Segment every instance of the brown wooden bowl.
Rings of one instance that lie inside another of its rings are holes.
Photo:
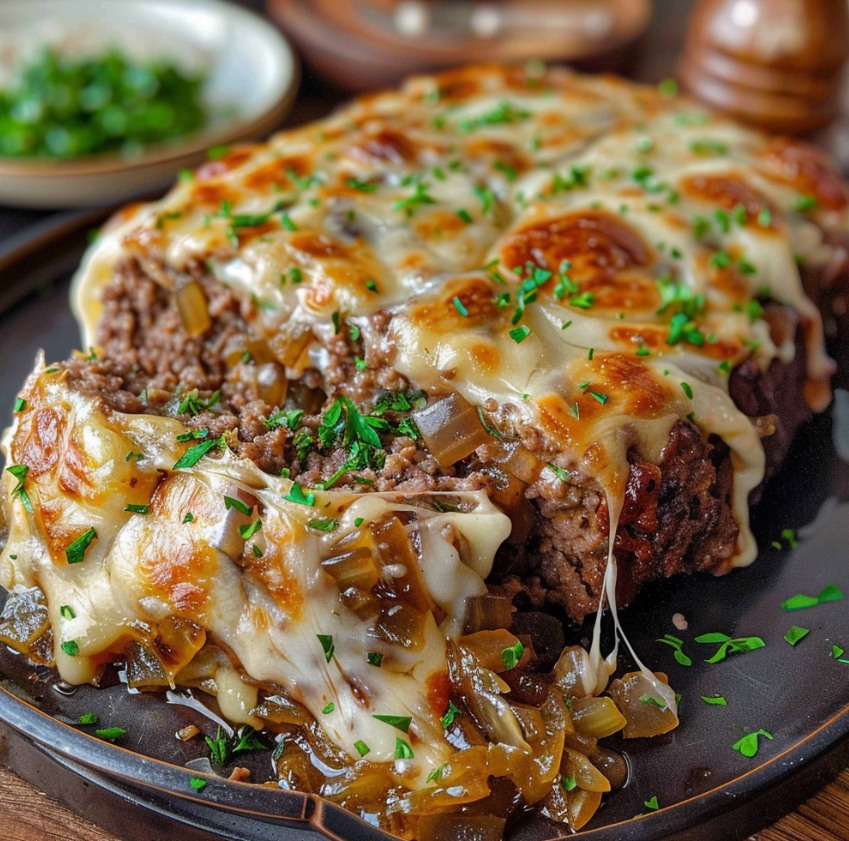
[[[443,0],[416,3],[399,0],[267,0],[268,13],[300,49],[305,61],[321,75],[346,90],[366,90],[392,85],[411,74],[467,63],[494,61],[514,62],[535,59],[563,62],[592,62],[595,69],[614,67],[625,46],[633,42],[649,23],[651,12],[650,0],[499,0],[487,3],[460,3]]]

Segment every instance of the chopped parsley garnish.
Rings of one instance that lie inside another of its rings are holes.
[[[372,279],[368,279],[365,284],[366,288],[371,292],[376,294],[378,291],[376,281]],[[352,338],[353,340],[353,333]]]
[[[92,542],[98,537],[95,529],[91,527],[76,539],[65,549],[66,558],[68,564],[75,564],[83,561],[86,551]]]
[[[187,512],[184,517],[182,521],[183,524],[189,523],[193,521],[194,520],[194,516],[192,512]]]
[[[591,308],[595,302],[595,297],[592,293],[587,291],[575,296],[569,298],[568,302],[571,306],[586,310]]]
[[[333,532],[337,527],[337,520],[330,518],[315,518],[308,521],[308,527],[324,532]]]
[[[82,714],[77,720],[77,723],[84,725],[92,725],[98,723],[98,716],[92,712]]]
[[[395,755],[394,753],[396,759],[414,759],[414,753],[409,743],[399,737],[396,738]]]
[[[333,713],[335,709],[335,703],[331,701],[324,706],[321,710],[322,714],[327,715]]]
[[[844,596],[843,592],[834,584],[829,584],[816,596],[811,596],[804,594],[797,594],[782,602],[781,606],[784,611],[788,612],[813,607],[825,603],[843,600]]]
[[[368,664],[376,667],[380,667],[382,663],[383,658],[383,654],[379,652],[367,652],[366,659]]]
[[[666,634],[665,637],[655,640],[669,646],[673,649],[673,653],[674,657],[679,664],[688,667],[692,665],[692,660],[683,651],[683,640],[670,634]]]
[[[314,506],[315,502],[315,494],[309,491],[305,494],[299,483],[294,482],[289,492],[283,498],[288,501],[310,507]]]
[[[270,430],[282,427],[292,430],[296,430],[304,413],[303,409],[295,409],[291,410],[280,410],[262,421],[264,426]]]
[[[643,802],[644,807],[651,811],[657,811],[659,808],[659,804],[657,796],[655,795],[648,800]]]
[[[725,142],[716,139],[708,138],[695,140],[690,143],[690,150],[695,154],[702,156],[723,156],[728,154],[729,148]]]
[[[784,636],[785,641],[789,643],[791,646],[795,646],[810,633],[810,629],[794,625],[789,629]]]
[[[248,524],[239,527],[239,533],[243,540],[248,540],[262,528],[262,523],[261,519],[257,519]]]
[[[819,206],[819,202],[816,196],[809,194],[805,194],[797,196],[793,203],[793,210],[802,213],[810,212],[816,210]]]
[[[720,643],[720,647],[712,657],[705,661],[712,664],[722,661],[732,654],[756,650],[765,647],[765,643],[761,637],[753,636],[734,639],[724,633],[714,632],[701,635],[695,638],[696,642],[704,644]]]
[[[205,736],[205,741],[210,751],[210,757],[215,764],[222,766],[226,763],[229,756],[228,739],[219,726],[215,737],[211,737]]]
[[[553,463],[549,462],[545,465],[562,481],[568,483],[570,480],[570,475],[567,471]]]
[[[28,466],[23,464],[9,466],[6,470],[18,480],[18,484],[11,492],[12,497],[17,496],[28,513],[32,514],[33,510],[32,505],[24,485],[28,470]]]
[[[700,696],[701,700],[705,703],[709,705],[720,706],[727,706],[728,704],[727,700],[724,696],[720,695],[715,695],[713,696]]]
[[[447,767],[447,763],[443,763],[443,764],[431,770],[426,779],[426,783],[429,783],[442,777]]]
[[[436,199],[427,192],[429,186],[425,181],[417,180],[414,184],[414,191],[411,195],[404,198],[396,200],[393,205],[396,210],[401,210],[410,218],[421,206],[436,204]]]
[[[756,731],[748,734],[732,745],[732,749],[737,751],[747,758],[752,758],[758,753],[759,745],[759,736],[771,740],[773,739],[773,735],[764,729],[759,729]]]
[[[657,88],[659,94],[665,98],[673,98],[679,93],[679,86],[677,80],[670,77],[662,80],[658,83]]]
[[[141,514],[142,515],[147,515],[150,510],[150,505],[134,504],[128,504],[124,509],[125,512]]]
[[[495,197],[491,189],[487,187],[482,187],[477,184],[474,188],[474,193],[481,203],[482,207],[482,211],[484,215],[491,212],[494,206]]]
[[[771,226],[772,220],[772,216],[771,212],[769,208],[762,208],[759,212],[757,218],[758,225],[761,227],[767,228]]]
[[[796,548],[798,544],[795,532],[792,528],[786,528],[781,530],[780,538],[785,541],[788,547],[792,549]],[[780,541],[773,541],[771,545],[775,548],[780,549],[783,547]]]
[[[220,401],[221,394],[220,390],[215,391],[206,401],[199,397],[198,389],[193,389],[182,397],[177,410],[179,414],[189,414],[194,416],[205,410],[209,409]]]
[[[588,391],[588,394],[599,403],[604,406],[608,402],[609,398],[607,394],[600,393],[595,391]]]
[[[211,450],[216,447],[223,448],[227,446],[224,436],[217,438],[204,440],[190,447],[174,465],[172,469],[175,470],[191,468],[195,465]]]
[[[76,618],[76,612],[72,606],[66,604],[60,605],[60,617],[67,619],[72,619]]]
[[[95,735],[105,740],[113,742],[121,738],[126,735],[127,731],[120,727],[108,727],[110,728],[99,729],[95,730]]]
[[[281,223],[286,230],[290,232],[295,232],[298,230],[297,226],[286,212],[281,213]]]
[[[531,335],[531,329],[526,325],[521,325],[510,330],[509,335],[518,345]]]
[[[562,775],[560,781],[563,788],[566,792],[570,792],[574,790],[577,786],[577,782],[574,777]]]
[[[14,412],[18,413],[24,411],[27,405],[27,401],[21,397],[17,397],[14,406]]]
[[[354,746],[360,756],[363,757],[370,753],[370,748],[365,742],[361,740],[357,740],[354,744]]]
[[[320,643],[325,656],[325,660],[329,663],[333,656],[335,649],[335,647],[332,635],[317,634],[317,638]]]
[[[69,640],[62,643],[61,646],[62,651],[69,656],[76,657],[79,653],[79,646],[77,642],[73,640]]]
[[[479,115],[461,120],[456,128],[462,133],[470,133],[480,128],[487,126],[511,124],[527,119],[532,116],[531,112],[520,108],[505,99],[500,102],[494,109]]]
[[[405,716],[385,715],[381,714],[374,714],[372,717],[377,720],[387,724],[407,734],[413,717]]]
[[[441,723],[444,729],[450,728],[454,723],[457,717],[461,715],[462,711],[453,702],[449,700],[448,708],[441,718]]]
[[[521,641],[517,641],[513,646],[508,646],[501,651],[501,658],[506,670],[510,670],[516,667],[521,660],[524,653],[524,646]]]
[[[466,318],[469,316],[468,310],[459,297],[460,296],[454,296],[452,300],[454,307],[460,315]]]
[[[689,383],[683,381],[679,384],[686,397],[691,400],[693,399],[694,393],[692,388]]]
[[[225,496],[224,501],[225,508],[228,510],[234,508],[245,516],[250,516],[253,511],[253,507],[236,498]]]
[[[199,791],[203,790],[208,784],[206,780],[199,778],[195,777],[191,777],[189,781],[189,785],[193,790]]]
[[[180,434],[176,436],[176,441],[179,443],[184,443],[189,441],[207,438],[209,434],[209,429],[205,427],[204,428],[192,430]],[[140,453],[138,457],[143,458],[143,457]]]
[[[468,225],[472,224],[473,220],[469,212],[465,209],[461,208],[455,213],[459,218]]]
[[[378,189],[378,185],[366,182],[354,177],[348,177],[345,182],[347,186],[360,192],[373,192]]]

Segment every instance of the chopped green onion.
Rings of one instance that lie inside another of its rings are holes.
[[[407,734],[413,717],[391,715],[374,714],[372,717],[377,720],[387,724]]]
[[[97,537],[95,529],[91,527],[76,539],[65,549],[66,558],[68,564],[75,564],[83,561],[86,551],[90,545]]]
[[[318,634],[317,637],[322,647],[326,662],[329,663],[333,656],[335,648],[332,635],[328,635]]]

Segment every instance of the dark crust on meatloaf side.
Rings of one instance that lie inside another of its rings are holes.
[[[264,396],[255,373],[265,353],[248,326],[252,304],[238,299],[198,267],[195,278],[206,295],[213,326],[201,337],[191,339],[182,327],[171,293],[155,282],[133,261],[122,266],[106,289],[98,343],[103,351],[102,360],[76,359],[66,364],[76,389],[102,397],[113,410],[176,415],[175,389],[198,389],[204,395],[221,388],[220,411],[178,416],[189,426],[208,427],[212,435],[229,432],[238,452],[273,474],[287,467],[291,476],[311,486],[333,474],[346,460],[344,449],[310,453],[301,462],[290,429],[270,429],[262,422],[282,407]],[[715,436],[705,439],[695,425],[682,420],[675,424],[658,464],[649,463],[636,451],[629,452],[630,470],[626,497],[614,548],[619,567],[618,600],[626,605],[649,580],[692,571],[726,572],[740,532],[732,510],[733,474],[728,447]],[[525,511],[533,520],[527,538],[507,541],[498,552],[490,583],[511,596],[519,609],[556,609],[579,621],[597,608],[607,557],[608,512],[603,493],[585,477],[554,484],[541,477],[526,487]],[[799,425],[810,416],[801,394],[805,379],[805,353],[798,316],[786,307],[767,302],[764,313],[776,341],[795,336],[798,352],[792,365],[774,361],[765,372],[748,361],[731,372],[731,396],[764,434],[768,476],[781,462]],[[381,393],[415,387],[398,374],[374,343],[357,346],[340,334],[327,349],[332,363],[322,372],[307,370],[298,383],[289,383],[289,408],[306,407],[300,428],[314,433],[329,399],[343,394],[366,412]],[[441,468],[424,447],[406,436],[384,436],[386,459],[382,466],[359,472],[371,485],[354,484],[347,476],[337,487],[391,491],[496,489],[498,480],[484,448],[451,468]],[[249,346],[255,358],[234,368],[231,360]],[[368,370],[360,372],[354,364],[355,354],[365,354]],[[267,364],[284,373],[269,351]],[[371,329],[384,334],[385,323],[373,323]]]

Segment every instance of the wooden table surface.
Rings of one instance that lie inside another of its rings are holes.
[[[63,807],[5,768],[0,767],[0,841],[123,841],[119,837],[100,828]],[[845,769],[838,778],[781,820],[751,837],[748,841],[849,841],[849,769]],[[690,0],[655,0],[655,16],[641,48],[628,70],[630,74],[653,82],[672,73],[688,10],[691,4]],[[329,92],[309,83],[297,106],[295,121],[300,122],[324,112],[339,99],[338,91]],[[849,116],[828,141],[843,163],[849,162]],[[247,5],[259,7],[259,0],[240,0]]]

